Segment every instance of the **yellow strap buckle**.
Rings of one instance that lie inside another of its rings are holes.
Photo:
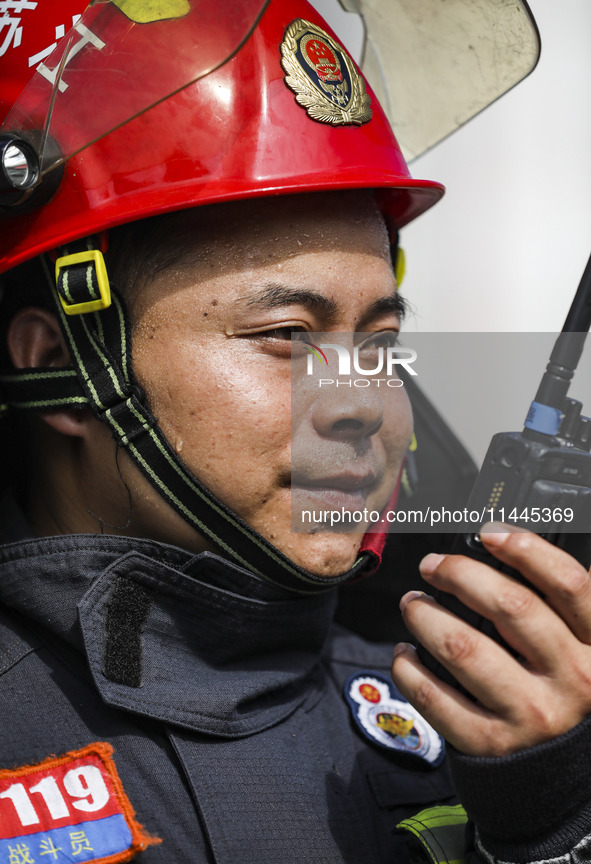
[[[55,269],[56,286],[62,307],[67,315],[76,315],[101,310],[107,308],[111,305],[111,294],[108,276],[102,252],[96,249],[71,254],[60,257],[56,260]],[[86,268],[78,266],[87,264]]]

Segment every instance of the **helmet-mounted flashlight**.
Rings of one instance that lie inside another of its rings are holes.
[[[29,143],[13,135],[2,135],[0,139],[0,206],[14,206],[24,201],[39,182],[40,176],[39,160],[35,151]]]
[[[29,132],[34,143],[14,133],[6,133],[0,136],[0,213],[26,213],[47,202],[59,187],[64,171],[64,166],[59,160],[59,151],[51,136],[45,136],[45,153],[53,168],[45,174],[42,170],[36,140],[41,140],[41,133]]]

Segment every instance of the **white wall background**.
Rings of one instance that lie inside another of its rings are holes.
[[[403,243],[407,253],[408,275],[403,290],[418,310],[413,326],[420,330],[559,330],[591,250],[591,1],[583,0],[529,0],[540,31],[542,48],[539,64],[529,77],[431,152],[412,163],[412,175],[443,181],[448,191],[442,202],[404,230]]]

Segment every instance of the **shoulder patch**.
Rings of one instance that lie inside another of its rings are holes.
[[[57,757],[51,757],[36,765],[0,770],[0,862],[8,864],[32,864],[39,861],[48,864],[70,864],[77,861],[86,864],[115,864],[129,860],[149,845],[161,842],[159,838],[147,835],[135,818],[135,814],[123,787],[112,758],[113,748],[109,743],[97,742],[82,749]]]
[[[393,683],[377,673],[361,672],[350,677],[345,684],[345,697],[351,709],[354,721],[366,738],[384,749],[400,752],[418,759],[434,767],[441,763],[445,754],[444,740],[427,722],[411,704],[398,692]]]

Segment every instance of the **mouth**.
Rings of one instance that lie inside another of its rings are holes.
[[[306,506],[316,509],[339,510],[363,510],[371,493],[377,488],[381,481],[382,477],[373,472],[360,473],[356,472],[343,472],[343,473],[320,478],[302,477],[293,477],[291,485],[293,505],[299,506]]]

